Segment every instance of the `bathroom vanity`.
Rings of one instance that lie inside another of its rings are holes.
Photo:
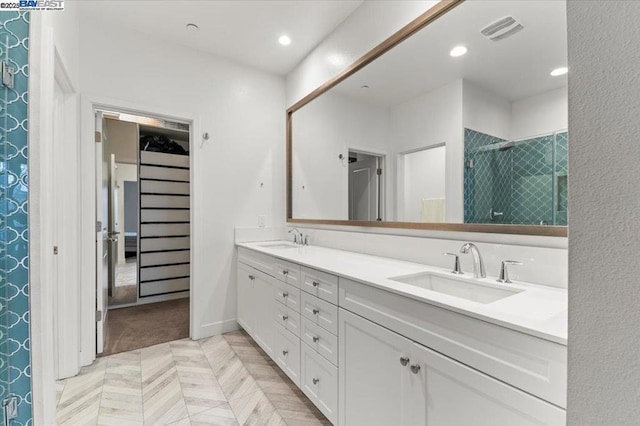
[[[457,275],[446,269],[316,246],[298,246],[285,241],[238,243],[237,270],[237,321],[334,425],[524,425],[535,424],[560,425],[565,424],[567,360],[567,290],[523,283],[497,283],[495,277],[477,279],[470,273]]]

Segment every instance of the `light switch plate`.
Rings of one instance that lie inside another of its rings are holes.
[[[264,227],[265,225],[265,219],[264,215],[258,215],[258,226],[260,227]]]

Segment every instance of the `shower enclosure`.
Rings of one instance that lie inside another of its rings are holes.
[[[567,225],[567,153],[568,135],[566,131],[560,131],[527,139],[515,140],[507,140],[465,128],[465,147],[464,206],[465,223],[493,223],[539,225]]]
[[[28,192],[27,131],[28,47],[29,14],[20,12],[1,12],[0,17],[0,124],[0,399],[2,410],[2,425],[22,425],[31,423],[31,387],[29,323],[28,244],[27,196]]]

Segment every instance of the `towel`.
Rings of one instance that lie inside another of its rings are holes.
[[[445,221],[445,199],[441,198],[433,198],[431,199],[423,199],[421,205],[421,221],[427,223],[437,223]]]

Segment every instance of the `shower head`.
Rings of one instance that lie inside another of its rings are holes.
[[[513,141],[508,141],[503,143],[502,143],[498,149],[501,151],[504,151],[509,149],[515,146],[515,142]]]

